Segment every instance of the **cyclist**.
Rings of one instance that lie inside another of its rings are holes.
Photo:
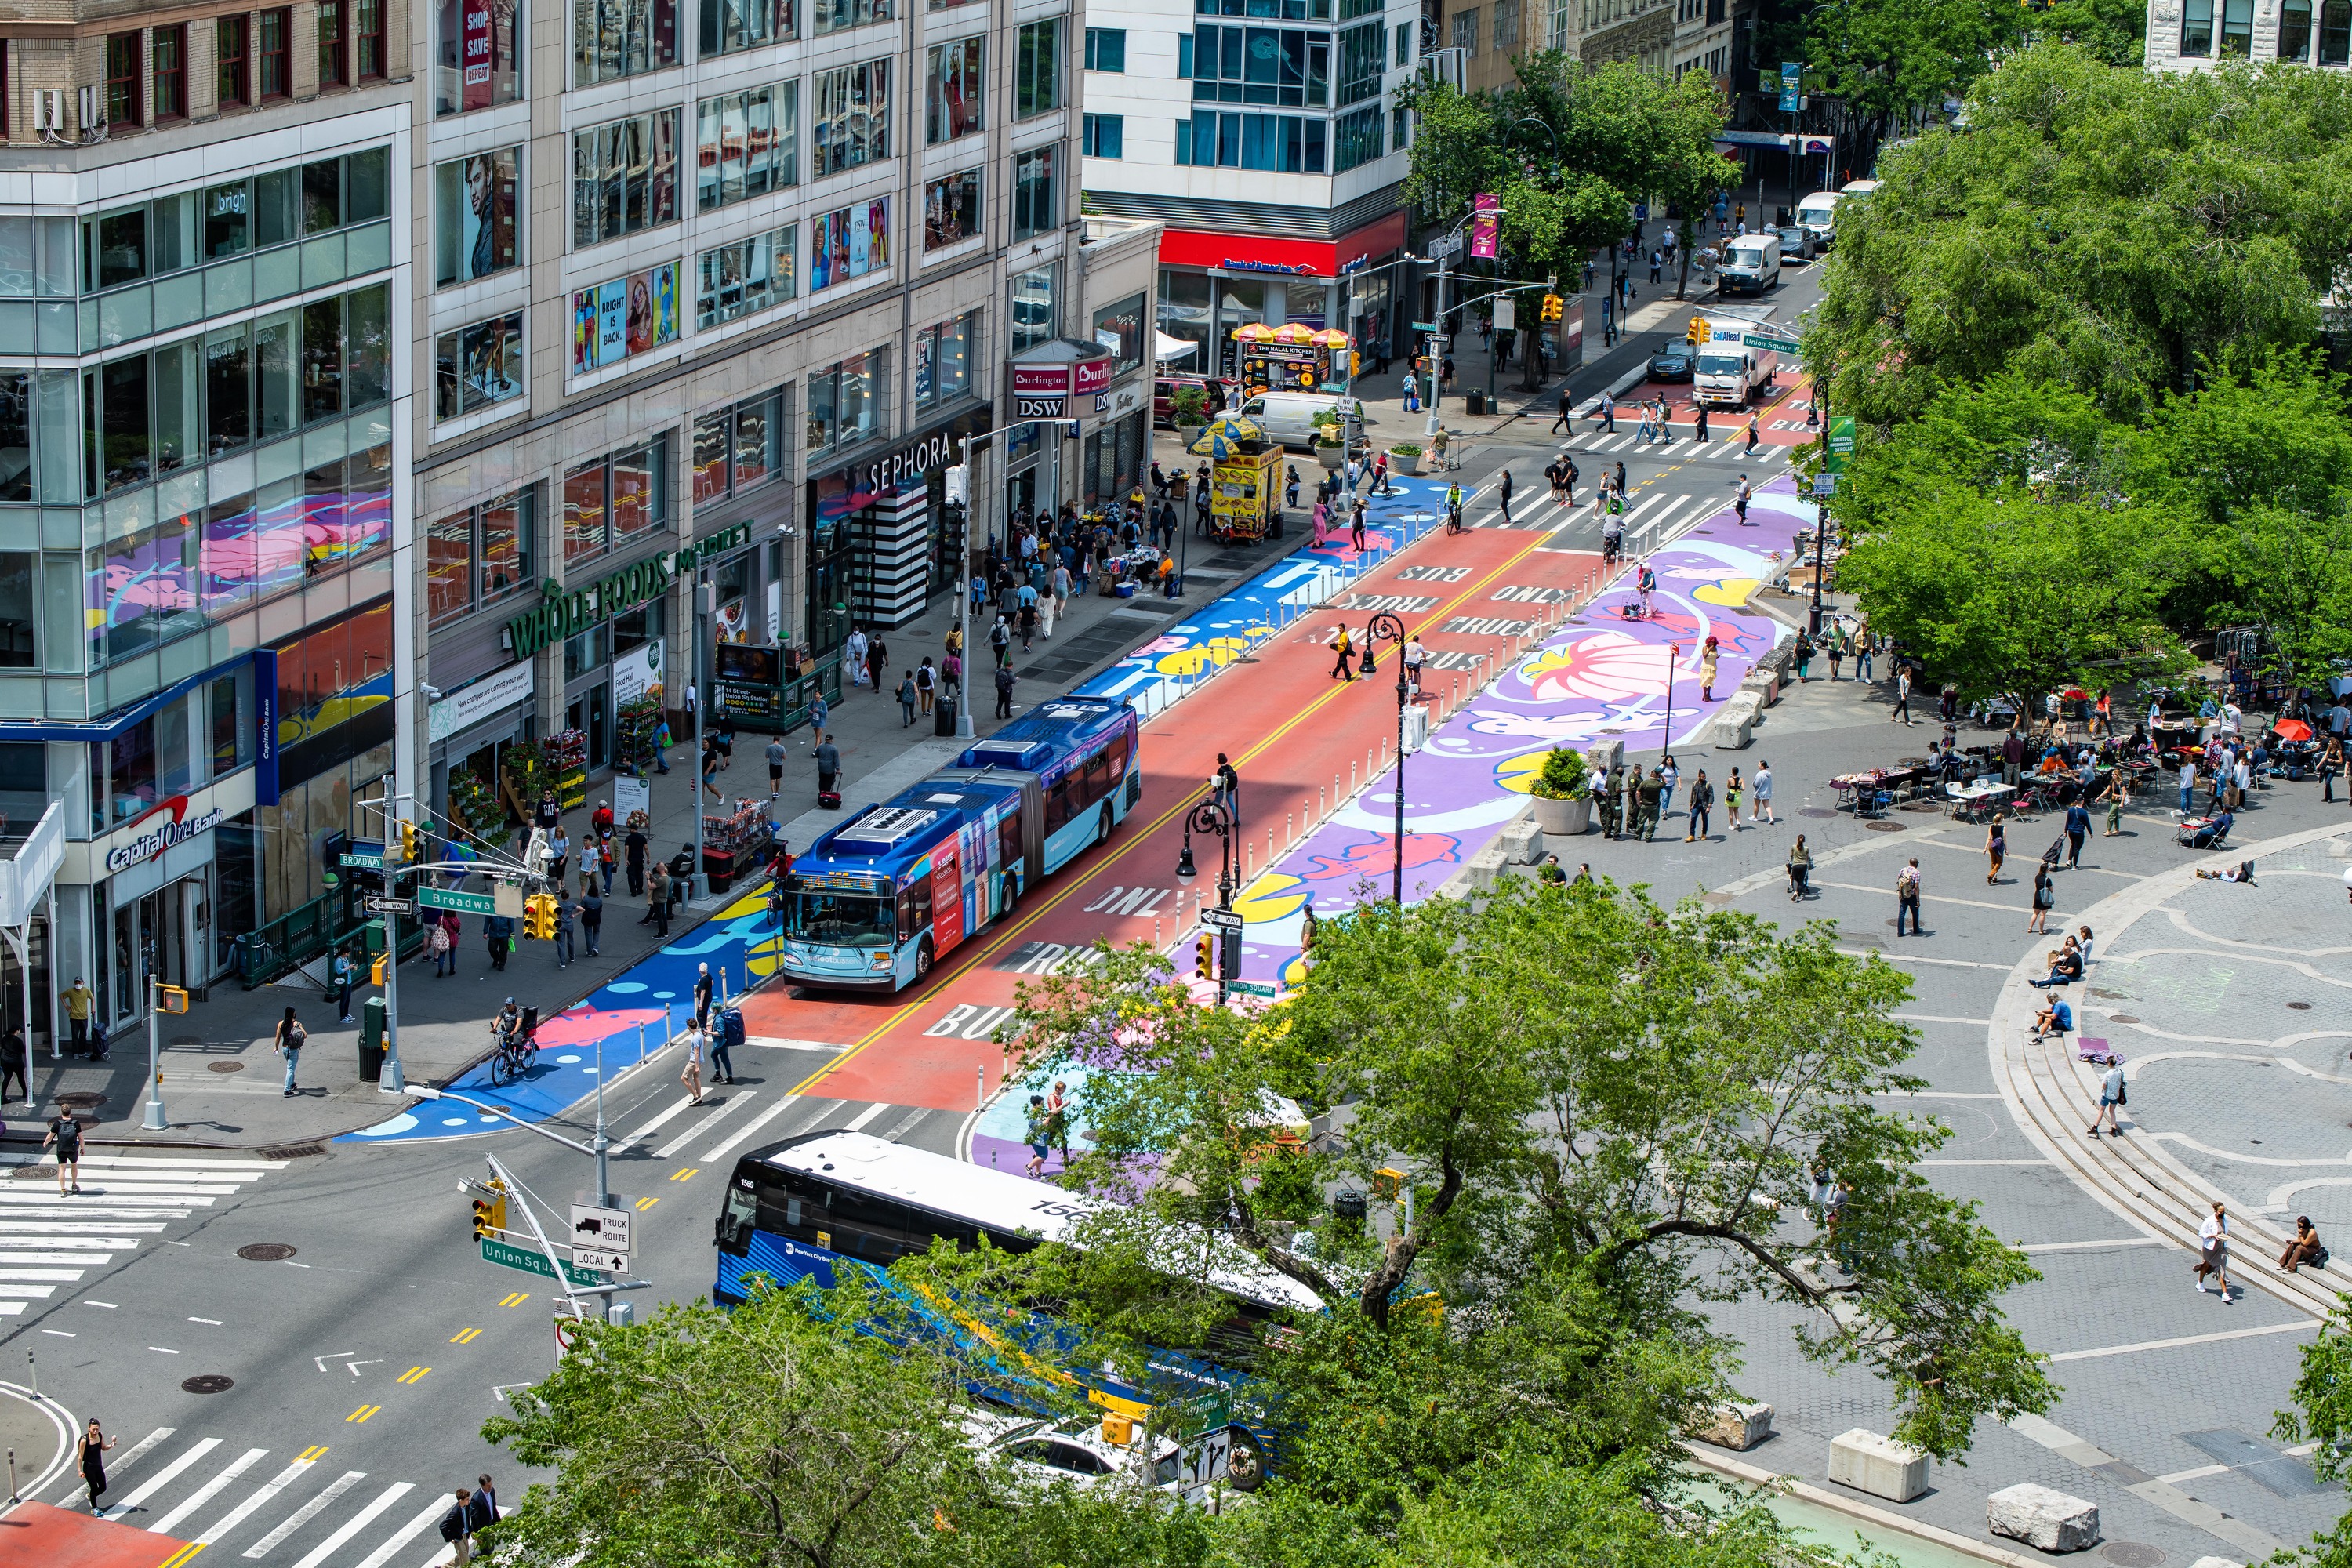
[[[514,998],[507,997],[502,1007],[490,1023],[490,1028],[501,1049],[509,1048],[514,1043],[520,1026],[520,1012]]]
[[[1450,483],[1445,500],[1446,514],[1446,530],[1449,534],[1457,533],[1463,530],[1463,495],[1458,482]]]

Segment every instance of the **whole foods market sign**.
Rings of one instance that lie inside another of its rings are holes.
[[[749,542],[751,525],[746,521],[688,549],[660,554],[571,591],[551,579],[542,585],[542,603],[537,607],[509,619],[508,636],[514,655],[524,658],[667,593],[677,577],[692,573],[702,560]]]

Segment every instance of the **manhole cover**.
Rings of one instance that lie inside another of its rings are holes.
[[[227,1391],[233,1386],[233,1380],[226,1375],[216,1374],[202,1374],[184,1379],[181,1385],[184,1392],[204,1394],[215,1394]]]
[[[1869,822],[1866,830],[1885,833],[1905,831],[1905,825],[1884,820]]]
[[[223,1074],[233,1073],[244,1070],[245,1065],[241,1061],[225,1060],[207,1064],[207,1071]]]
[[[2312,1010],[2313,1005],[2307,1002],[2292,1002],[2285,1005],[2291,1009],[2301,1011]]]
[[[236,1256],[243,1259],[252,1261],[281,1261],[294,1257],[298,1248],[290,1245],[279,1243],[256,1243],[236,1249]]]
[[[2101,1549],[2100,1556],[2121,1568],[2159,1568],[2168,1556],[2162,1549],[2148,1543],[2118,1540],[2106,1542]]]
[[[105,1103],[106,1097],[103,1093],[89,1091],[79,1091],[60,1094],[55,1097],[58,1104],[73,1107],[78,1110],[93,1109]]]
[[[1819,807],[1805,807],[1801,809],[1799,815],[1811,818],[1832,818],[1839,815],[1834,809]]]
[[[2109,1018],[2110,1023],[2127,1024],[2138,1024],[2141,1020],[2137,1017],[2133,1016],[2119,1014],[2112,1014]]]
[[[13,1174],[16,1179],[26,1180],[39,1180],[52,1178],[56,1175],[55,1164],[39,1165],[28,1164],[15,1168]]]

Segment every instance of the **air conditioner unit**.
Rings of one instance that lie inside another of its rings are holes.
[[[79,88],[78,101],[79,128],[86,134],[104,128],[106,120],[104,94],[96,86],[84,85]]]
[[[61,133],[64,129],[64,110],[65,96],[62,89],[37,89],[33,95],[33,122],[36,132]]]

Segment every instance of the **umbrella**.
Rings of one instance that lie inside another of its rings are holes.
[[[1155,355],[1160,362],[1171,362],[1188,357],[1201,347],[1197,342],[1155,331]]]
[[[1256,443],[1262,439],[1262,431],[1255,422],[1236,415],[1225,415],[1212,422],[1190,448],[1192,454],[1208,456],[1218,462],[1242,454],[1244,443]]]
[[[1349,345],[1352,341],[1347,332],[1333,329],[1328,329],[1313,333],[1309,341],[1318,345],[1342,347]]]
[[[1300,323],[1291,322],[1274,329],[1269,335],[1270,341],[1285,343],[1300,343],[1314,341],[1315,331]]]
[[[1269,341],[1276,331],[1261,323],[1251,323],[1234,330],[1231,335],[1234,341],[1245,342]]]
[[[2294,720],[2286,720],[2277,722],[2274,728],[2281,739],[2292,742],[2302,742],[2310,740],[2313,735],[2312,728],[2305,722]]]

